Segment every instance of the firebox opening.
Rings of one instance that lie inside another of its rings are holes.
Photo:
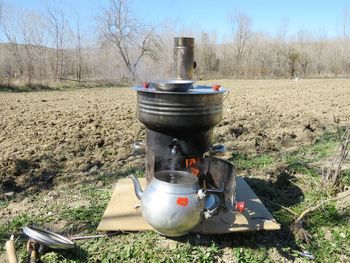
[[[185,168],[191,172],[194,175],[198,177],[201,173],[200,164],[201,158],[197,157],[193,158],[186,158],[185,161]]]

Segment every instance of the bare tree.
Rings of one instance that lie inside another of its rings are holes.
[[[233,40],[236,52],[236,61],[239,65],[242,61],[242,60],[246,54],[247,50],[248,41],[251,36],[251,24],[252,22],[250,17],[245,14],[241,13],[237,13],[229,18],[229,22],[233,36]]]
[[[127,0],[110,0],[109,7],[105,9],[99,19],[101,29],[99,42],[87,43],[82,35],[81,27],[78,20],[69,21],[68,17],[59,7],[59,1],[56,6],[47,7],[45,16],[0,1],[0,28],[3,46],[0,57],[0,72],[9,82],[16,78],[27,83],[49,80],[58,80],[69,77],[77,79],[108,80],[122,81],[150,76],[167,78],[171,73],[173,37],[180,32],[197,36],[196,59],[198,66],[196,73],[199,78],[213,78],[237,76],[247,78],[282,78],[302,75],[306,77],[321,76],[348,77],[350,73],[350,43],[348,13],[345,9],[338,37],[330,37],[323,33],[307,32],[303,30],[293,36],[287,33],[287,22],[282,23],[276,36],[253,30],[251,20],[247,15],[238,13],[230,17],[230,22],[232,37],[227,42],[216,45],[215,34],[196,32],[192,29],[178,29],[172,21],[167,27],[157,29],[157,34],[154,28],[143,24],[133,16]]]
[[[302,30],[298,32],[297,36],[298,40],[299,58],[299,63],[301,67],[302,74],[305,76],[307,75],[308,65],[309,67],[310,61],[308,49],[310,47],[311,39],[311,34],[308,32],[304,30]]]
[[[320,76],[325,69],[325,66],[326,62],[324,58],[325,56],[325,51],[326,45],[325,40],[326,42],[326,36],[324,32],[319,32],[314,42],[315,42],[314,47],[311,51],[312,55],[310,56],[315,57],[315,68],[316,72],[315,73]]]
[[[54,75],[54,79],[58,79],[61,80],[63,74],[64,52],[64,45],[63,47],[64,40],[64,36],[67,25],[67,20],[63,11],[56,7],[48,6],[47,9],[47,16],[49,28],[49,31],[54,40],[55,46],[55,54]]]
[[[281,21],[281,22],[277,29],[277,39],[282,42],[285,42],[288,34],[289,28],[289,23],[290,23],[288,18],[283,18]]]
[[[157,52],[160,48],[159,40],[154,31],[154,28],[142,24],[133,17],[129,9],[127,0],[110,0],[109,7],[104,10],[104,14],[99,18],[101,22],[102,36],[104,40],[111,41],[116,47],[128,71],[134,80],[137,76],[137,66],[143,57],[147,56],[153,59],[157,59]]]
[[[199,65],[196,71],[198,71],[200,79],[201,78],[206,78],[211,77],[208,75],[218,72],[220,62],[218,58],[217,58],[215,42],[211,41],[208,33],[202,32],[199,45],[197,47],[197,51],[198,65]]]
[[[34,47],[32,44],[32,31],[30,27],[33,21],[31,15],[32,14],[26,14],[22,16],[22,23],[21,27],[23,43],[25,49],[26,59],[25,63],[26,67],[27,75],[27,84],[31,85],[33,80],[35,60]]]
[[[38,74],[38,78],[42,84],[44,80],[50,78],[49,74],[49,70],[47,68],[47,62],[49,59],[48,50],[50,49],[47,47],[48,35],[49,34],[46,25],[46,21],[44,17],[37,14],[31,14],[31,22],[28,28],[30,36],[30,43],[34,50],[32,51],[35,53],[36,61],[38,62],[36,66]]]
[[[298,62],[300,58],[300,54],[292,48],[291,47],[288,53],[288,60],[290,76],[292,78],[296,77],[297,63]]]
[[[341,28],[342,33],[342,37],[345,39],[349,38],[349,28],[348,30],[349,22],[349,10],[347,6],[343,8],[342,13],[342,30]]]
[[[76,74],[76,78],[80,81],[82,76],[82,51],[81,38],[80,25],[79,21],[77,21],[76,28],[76,36],[75,55],[75,59],[76,71],[75,69]]]
[[[15,58],[18,70],[19,77],[22,77],[24,70],[24,64],[21,52],[20,51],[18,43],[19,43],[18,38],[19,27],[18,20],[18,9],[16,13],[13,9],[7,8],[6,13],[2,10],[2,22],[0,25],[6,40],[8,43],[6,46],[9,51],[14,57]]]

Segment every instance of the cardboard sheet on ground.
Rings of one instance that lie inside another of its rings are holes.
[[[237,194],[236,199],[239,201],[245,201],[246,207],[245,211],[241,214],[234,211],[229,211],[225,212],[206,220],[190,232],[205,234],[223,234],[225,233],[264,230],[276,230],[280,229],[280,225],[275,220],[242,177],[237,177]],[[135,208],[140,202],[135,195],[132,181],[129,179],[123,179],[118,181],[110,201],[99,225],[97,231],[137,231],[154,230],[142,217],[140,208]],[[139,178],[140,183],[144,188],[147,181],[143,178]]]

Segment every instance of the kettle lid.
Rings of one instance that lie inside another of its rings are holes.
[[[164,170],[156,172],[155,177],[158,180],[167,183],[178,185],[192,185],[197,183],[198,179],[197,177],[190,173],[185,171],[171,170]]]

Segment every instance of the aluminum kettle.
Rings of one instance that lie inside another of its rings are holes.
[[[198,178],[190,173],[184,171],[164,170],[156,173],[154,177],[143,192],[138,180],[133,174],[129,176],[133,181],[136,195],[141,201],[142,216],[155,230],[163,235],[171,237],[176,237],[184,235],[199,224],[205,219],[217,214],[222,204],[221,200],[217,194],[207,190],[200,189],[198,182]]]

